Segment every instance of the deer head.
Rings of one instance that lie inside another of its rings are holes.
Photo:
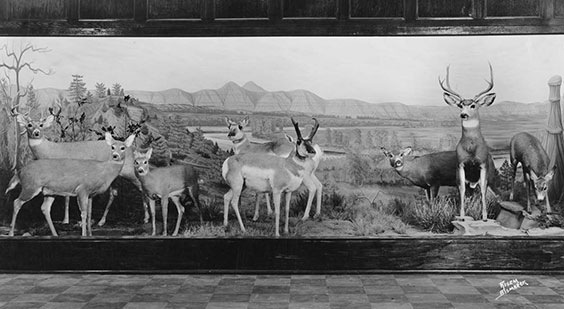
[[[537,200],[542,201],[546,198],[549,183],[552,179],[554,175],[557,166],[553,166],[555,167],[549,171],[545,176],[537,176],[531,169],[530,176],[532,181],[533,181],[537,198]]]
[[[296,154],[298,157],[303,159],[307,157],[312,156],[316,154],[316,150],[314,148],[312,144],[312,139],[316,133],[319,127],[319,124],[316,118],[313,118],[314,122],[314,125],[309,135],[304,138],[301,133],[298,123],[292,118],[291,119],[296,132],[297,138],[295,142],[296,150]],[[293,142],[292,138],[288,139]]]
[[[236,141],[242,139],[243,139],[244,135],[243,128],[247,126],[249,122],[248,116],[246,117],[242,120],[238,122],[233,122],[230,118],[226,116],[225,121],[229,130],[228,137],[231,141]]]
[[[408,147],[400,151],[399,154],[395,155],[392,152],[388,151],[383,147],[381,147],[381,149],[385,156],[389,159],[390,163],[390,165],[398,171],[402,171],[404,164],[404,158],[409,155],[412,151],[412,147]]]
[[[149,160],[152,154],[153,149],[149,148],[147,152],[143,153],[136,151],[134,151],[134,167],[135,173],[141,176],[144,176],[148,174],[150,169],[149,164]]]
[[[492,105],[497,94],[493,93],[489,93],[493,88],[494,84],[493,79],[493,72],[491,64],[489,65],[490,71],[490,81],[487,81],[488,87],[471,99],[464,99],[457,93],[451,89],[449,79],[449,66],[447,66],[445,80],[441,80],[439,76],[439,83],[444,92],[443,95],[445,102],[449,105],[458,107],[461,111],[460,115],[462,122],[468,124],[464,126],[471,126],[475,123],[477,126],[479,117],[478,111],[480,107]]]
[[[29,116],[25,115],[18,114],[16,117],[17,122],[23,127],[25,128],[27,135],[29,139],[39,139],[43,138],[43,130],[51,126],[54,120],[54,116],[50,115],[45,118],[42,118],[36,121],[31,119]]]
[[[105,140],[107,144],[111,147],[112,155],[112,161],[116,161],[120,162],[124,160],[125,158],[125,152],[127,148],[131,147],[135,139],[135,135],[133,134],[128,137],[124,142],[120,142],[113,139],[112,135],[108,132],[106,132],[105,135]]]

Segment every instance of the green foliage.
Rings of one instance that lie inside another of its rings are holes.
[[[117,83],[114,83],[112,86],[111,94],[114,96],[119,96],[122,90],[122,88],[121,84]]]
[[[507,191],[512,189],[513,175],[513,168],[511,164],[506,160],[505,160],[500,169],[500,182],[499,189],[503,191]]]
[[[85,86],[86,85],[83,81],[83,76],[81,75],[75,74],[77,75],[72,75],[73,78],[68,89],[70,100],[73,103],[79,104],[85,99],[87,90]]]
[[[437,197],[433,203],[429,203],[424,199],[420,198],[410,202],[405,202],[397,199],[392,202],[401,215],[402,219],[407,223],[435,233],[447,233],[452,231],[453,227],[451,222],[456,214],[457,210],[457,206],[456,199],[450,196]]]
[[[95,93],[96,97],[100,98],[104,98],[106,95],[106,87],[104,83],[96,83],[95,86]]]

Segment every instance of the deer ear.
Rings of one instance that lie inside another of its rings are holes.
[[[412,148],[410,147],[408,147],[404,149],[400,152],[400,156],[403,156],[401,157],[409,155],[412,151]]]
[[[391,157],[389,158],[393,157],[393,155],[383,147],[381,147],[381,150],[383,154],[387,157]]]
[[[229,128],[230,124],[231,126],[231,121],[229,117],[227,116],[224,117],[225,122]]]
[[[457,97],[450,94],[446,92],[444,92],[443,95],[444,100],[448,105],[453,106],[458,106],[460,103],[460,98]]]
[[[52,115],[50,115],[46,117],[43,121],[43,125],[46,129],[47,128],[51,126],[53,121],[54,121],[54,116]]]
[[[531,180],[535,181],[539,178],[538,177],[535,173],[535,172],[531,170],[530,172],[530,176]]]
[[[496,96],[496,94],[494,93],[489,93],[478,100],[480,101],[476,102],[481,106],[489,106],[494,103]]]
[[[16,119],[19,124],[23,126],[27,125],[28,121],[28,120],[24,115],[18,114],[20,115],[17,115]]]
[[[113,144],[114,140],[110,133],[109,132],[105,132],[105,140],[107,144],[111,146]]]
[[[290,142],[293,143],[295,143],[295,141],[293,137],[287,134],[284,134],[286,139]]]
[[[555,172],[555,168],[554,168],[550,170],[545,177],[544,177],[546,181],[550,181],[553,177]]]
[[[131,147],[134,141],[136,136],[134,135],[136,134],[133,134],[131,135],[126,139],[124,143],[126,147]]]
[[[150,159],[153,151],[153,148],[149,148],[147,152],[145,154],[146,158],[149,159]]]
[[[239,123],[242,127],[246,127],[248,125],[249,121],[249,117],[247,116]]]

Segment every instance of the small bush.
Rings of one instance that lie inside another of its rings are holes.
[[[446,233],[452,231],[453,227],[451,222],[453,219],[457,210],[457,206],[456,199],[450,196],[442,196],[435,199],[433,203],[429,203],[423,199],[418,199],[411,203],[404,203],[397,200],[394,201],[395,206],[401,209],[401,217],[407,223],[435,233]]]
[[[372,236],[383,233],[387,231],[392,231],[401,234],[405,234],[407,231],[408,225],[404,223],[401,219],[393,214],[394,211],[389,208],[380,207],[373,204],[369,204],[365,202],[358,206],[355,210],[352,222],[356,233],[361,236]]]

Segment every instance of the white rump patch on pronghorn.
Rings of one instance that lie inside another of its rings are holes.
[[[465,128],[473,128],[478,127],[479,123],[479,120],[477,119],[473,119],[469,120],[463,120],[462,122],[462,126]]]
[[[29,138],[29,146],[33,147],[42,144],[43,140],[44,139],[35,139]]]

